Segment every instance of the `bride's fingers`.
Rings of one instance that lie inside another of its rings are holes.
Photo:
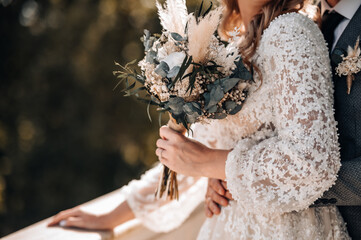
[[[164,154],[165,150],[161,148],[157,148],[155,152],[156,156],[158,156],[159,159],[164,158]]]
[[[226,190],[225,189],[221,183],[221,181],[217,179],[213,179],[209,181],[209,185],[211,188],[212,189],[218,193],[218,194],[223,195],[224,195]]]
[[[161,138],[170,140],[175,141],[180,140],[181,136],[182,137],[184,136],[179,133],[178,133],[170,128],[166,126],[162,126],[159,131]]]
[[[227,186],[227,182],[223,180],[220,180],[220,182],[222,186],[225,190],[228,190]]]
[[[68,219],[64,220],[64,227],[71,227],[84,228],[85,226],[84,220],[82,218],[76,217],[69,217]]]
[[[167,140],[159,139],[158,139],[156,143],[156,145],[158,148],[167,149],[165,148],[169,145],[168,144]]]
[[[209,190],[209,195],[212,200],[213,201],[217,203],[222,206],[227,206],[228,204],[228,200],[224,197],[223,196],[218,194],[217,192],[212,189]]]
[[[213,201],[211,200],[212,201],[208,201],[207,206],[208,204],[208,207],[213,214],[218,215],[219,215],[221,211],[219,206]]]
[[[213,215],[212,211],[209,209],[207,204],[205,204],[205,213],[206,217],[211,218]]]
[[[69,209],[61,212],[54,216],[51,222],[47,224],[49,225],[47,226],[52,226],[57,225],[60,221],[68,218],[72,216],[77,216],[81,215],[81,210],[78,208],[72,208],[74,209]]]
[[[227,187],[227,185],[226,181],[221,181],[222,186],[223,186],[226,191],[224,195],[224,196],[230,200],[234,200],[232,196]]]
[[[157,148],[156,150],[156,154],[161,162],[166,161],[167,161],[169,156],[168,157],[169,153],[167,150],[161,148]]]
[[[227,190],[225,195],[224,196],[230,200],[234,200],[230,192]]]

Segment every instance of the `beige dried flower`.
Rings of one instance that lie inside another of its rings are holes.
[[[336,69],[336,73],[340,76],[347,76],[346,80],[347,82],[347,93],[350,94],[352,83],[354,79],[354,74],[356,74],[361,71],[361,54],[360,56],[361,50],[359,44],[360,36],[359,36],[356,41],[354,48],[350,46],[348,47],[348,51],[347,56],[342,55],[342,57],[343,61],[340,63]]]
[[[188,54],[193,57],[194,62],[200,63],[204,63],[207,59],[208,49],[209,48],[211,39],[219,24],[220,19],[222,12],[222,8],[219,7],[212,11],[203,18],[200,18],[198,23],[194,15],[191,16],[188,23],[188,42],[189,40],[188,49],[189,49]]]
[[[164,29],[170,32],[175,32],[181,35],[182,36],[184,36],[184,31],[188,18],[188,13],[186,5],[185,0],[167,0],[165,6],[163,7],[157,0],[156,4],[158,11],[159,18]]]

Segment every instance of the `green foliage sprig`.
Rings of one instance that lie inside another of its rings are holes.
[[[162,101],[155,95],[150,92],[148,88],[144,86],[146,79],[144,75],[129,67],[135,64],[135,60],[123,66],[117,63],[115,64],[123,70],[118,71],[114,71],[114,75],[120,79],[116,87],[125,81],[125,88],[121,90],[127,96],[136,96],[138,100],[142,101],[148,104],[148,115],[150,119],[149,108],[150,105],[154,105],[161,114],[165,112],[170,112],[172,116],[177,122],[182,124],[188,129],[190,124],[194,123],[202,117],[217,119],[222,119],[228,115],[233,115],[239,112],[242,108],[242,104],[238,104],[234,101],[230,100],[225,101],[221,104],[219,104],[226,95],[236,88],[239,83],[253,81],[253,75],[244,65],[241,58],[234,63],[237,66],[230,76],[224,77],[222,73],[218,70],[219,66],[215,62],[211,61],[209,65],[203,65],[192,62],[192,56],[186,56],[181,66],[177,75],[173,80],[167,76],[169,74],[164,75],[165,81],[169,82],[168,87],[170,90],[174,86],[176,82],[185,78],[189,78],[189,84],[188,89],[191,94],[197,76],[201,76],[210,82],[216,77],[215,81],[206,85],[207,91],[200,95],[196,101],[187,102],[184,98],[175,95],[171,95],[168,101]],[[193,69],[189,74],[184,74],[186,69],[193,64]],[[138,81],[142,86],[133,90]],[[140,92],[145,92],[145,98],[140,97]],[[244,91],[245,95],[244,100],[248,93]]]

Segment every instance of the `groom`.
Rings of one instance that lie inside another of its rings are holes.
[[[338,122],[339,140],[342,166],[339,172],[337,182],[330,190],[325,193],[323,197],[315,202],[314,207],[321,207],[325,205],[334,204],[338,207],[347,225],[348,232],[353,239],[361,239],[361,72],[354,74],[354,78],[349,95],[347,92],[347,85],[345,76],[340,77],[335,73],[335,69],[342,60],[340,55],[344,54],[346,57],[348,46],[354,47],[358,37],[361,35],[361,0],[321,0],[322,27],[322,31],[327,42],[330,52],[333,77],[335,91],[334,96],[335,117]],[[206,214],[209,218],[214,214],[219,214],[220,210],[219,206],[226,206],[229,200],[233,200],[230,194],[227,190],[226,183],[215,179],[210,179],[208,186],[206,198]]]

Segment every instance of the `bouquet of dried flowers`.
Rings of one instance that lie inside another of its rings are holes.
[[[142,38],[144,44],[145,56],[138,64],[141,70],[140,74],[129,66],[135,62],[122,66],[117,64],[122,70],[113,72],[121,82],[125,82],[126,86],[124,90],[127,96],[134,95],[149,104],[157,106],[160,113],[168,112],[170,116],[169,126],[173,129],[184,134],[192,123],[204,121],[208,119],[222,119],[229,115],[233,115],[240,111],[246,98],[249,85],[253,79],[252,69],[248,69],[244,66],[236,44],[240,40],[238,28],[229,33],[231,37],[228,42],[221,41],[217,33],[222,11],[221,7],[212,8],[212,2],[208,8],[204,8],[203,1],[197,11],[189,14],[185,4],[185,0],[166,0],[165,7],[157,2],[158,13],[163,29],[162,33],[153,35],[146,29]],[[164,192],[171,199],[178,198],[178,191],[176,173],[164,166],[164,170],[161,176],[156,195],[160,199]],[[142,90],[146,92],[146,98],[141,98],[139,94]],[[136,82],[140,82],[141,86],[135,90]]]

